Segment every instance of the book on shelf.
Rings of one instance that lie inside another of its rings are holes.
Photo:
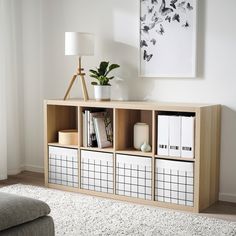
[[[96,111],[86,109],[83,114],[83,146],[86,147],[96,147],[98,146],[97,141],[97,139],[94,127],[94,117],[105,117],[106,112],[104,111],[99,110],[101,111],[94,110]]]
[[[87,116],[86,112],[87,111],[83,112],[83,147],[87,147]]]
[[[88,115],[88,131],[89,137],[88,142],[88,146],[92,147],[96,147],[98,146],[97,141],[97,139],[94,127],[94,120],[92,120],[96,117],[105,117],[105,113],[107,112],[89,112]]]
[[[99,148],[111,147],[113,143],[113,137],[112,124],[111,117],[110,117],[107,112],[104,117],[95,117],[93,118],[94,122],[94,126],[97,139],[97,143]]]

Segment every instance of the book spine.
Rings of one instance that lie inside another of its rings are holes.
[[[87,128],[86,123],[87,125],[86,119],[86,115],[84,111],[83,113],[83,147],[87,147],[87,135],[86,137],[87,132]]]
[[[87,110],[85,110],[85,124],[86,138],[86,147],[90,146],[89,145],[89,118],[88,120],[89,116],[89,111]]]
[[[93,118],[95,133],[96,135],[98,148],[102,148],[101,145],[101,141],[99,131],[98,124],[98,120],[95,116],[94,119]]]

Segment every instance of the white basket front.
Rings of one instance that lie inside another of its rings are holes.
[[[99,152],[93,151],[81,150],[81,188],[95,191],[109,193],[113,193],[113,154],[111,153]]]
[[[48,150],[49,160],[49,164],[48,168],[49,172],[48,174],[49,178],[48,182],[50,183],[68,186],[73,187],[78,187],[78,150],[76,149],[64,148],[52,146],[49,146]]]
[[[181,205],[192,206],[194,205],[194,173],[193,169],[194,167],[193,163],[189,162],[180,161],[164,160],[156,159],[155,182],[155,200],[158,201],[172,203]]]
[[[151,158],[145,157],[134,156],[117,154],[116,157],[116,194],[121,195],[139,198],[151,200],[152,198],[152,179],[151,162],[152,164]]]

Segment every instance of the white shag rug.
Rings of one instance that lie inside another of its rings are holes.
[[[160,208],[145,206],[105,199],[74,193],[67,192],[28,185],[18,184],[0,188],[0,192],[5,192],[30,197],[44,201],[51,207],[51,216],[53,217],[55,224],[56,235],[76,236],[105,235],[138,235],[157,236],[161,235],[170,236],[191,236],[195,235],[200,236],[236,236],[236,222],[232,222],[211,218],[201,216],[194,214],[173,211]]]

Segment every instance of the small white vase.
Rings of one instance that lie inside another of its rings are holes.
[[[94,85],[94,94],[95,100],[100,101],[110,101],[111,93],[111,86],[109,85]]]
[[[134,138],[134,148],[138,150],[141,150],[141,146],[146,142],[147,143],[149,143],[149,126],[148,124],[139,122],[134,125],[134,132],[133,136],[134,134],[133,140]]]
[[[151,146],[146,142],[144,142],[141,146],[141,151],[144,152],[150,152],[151,150]]]

